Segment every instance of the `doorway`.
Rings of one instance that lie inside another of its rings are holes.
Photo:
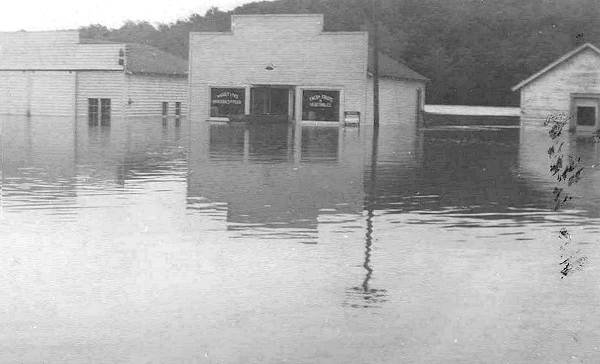
[[[290,120],[293,116],[290,105],[293,105],[291,88],[284,86],[260,86],[251,88],[251,98],[250,111],[253,116],[258,117],[267,121],[277,121],[286,122]]]

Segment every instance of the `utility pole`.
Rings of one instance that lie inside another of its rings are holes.
[[[372,35],[373,49],[373,94],[373,116],[374,128],[379,128],[379,66],[378,59],[379,61],[378,40],[378,29],[376,15],[376,0],[371,0],[371,10],[372,20],[371,18],[373,37]]]

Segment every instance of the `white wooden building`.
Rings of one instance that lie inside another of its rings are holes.
[[[21,32],[0,32],[0,114],[40,116],[65,116],[88,120],[90,125],[108,125],[115,119],[133,116],[154,117],[185,115],[187,99],[187,65],[186,61],[152,47],[138,44],[108,43],[80,39],[78,31]]]
[[[570,130],[585,133],[596,132],[600,127],[600,49],[591,44],[586,43],[566,54],[512,88],[513,91],[520,91],[521,120],[523,124],[535,124],[540,125],[550,114],[563,113],[570,116]]]
[[[329,122],[338,123],[353,115],[359,115],[362,122],[372,121],[372,85],[370,75],[374,64],[369,59],[368,33],[359,31],[347,32],[333,32],[323,31],[324,19],[322,14],[263,14],[259,15],[231,15],[231,32],[190,32],[190,104],[192,118],[196,120],[254,118],[304,122]],[[380,115],[383,120],[397,121],[400,111],[405,114],[408,107],[413,114],[424,104],[426,78],[413,71],[405,65],[383,54],[379,58],[381,104]]]

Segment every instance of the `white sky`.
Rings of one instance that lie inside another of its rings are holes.
[[[118,28],[127,20],[145,20],[154,24],[158,22],[168,23],[188,16],[193,13],[204,14],[210,7],[215,6],[222,10],[230,10],[244,3],[252,2],[252,0],[98,0],[0,0],[0,31],[39,30],[73,29],[90,24],[102,24],[112,28]]]

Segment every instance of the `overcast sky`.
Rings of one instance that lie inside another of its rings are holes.
[[[81,26],[99,23],[113,28],[121,26],[125,20],[146,20],[153,23],[160,22],[172,22],[180,18],[186,17],[193,13],[198,13],[202,15],[212,6],[216,6],[223,10],[230,10],[241,4],[251,2],[252,0],[98,0],[0,0],[0,31],[39,30],[75,29]]]

